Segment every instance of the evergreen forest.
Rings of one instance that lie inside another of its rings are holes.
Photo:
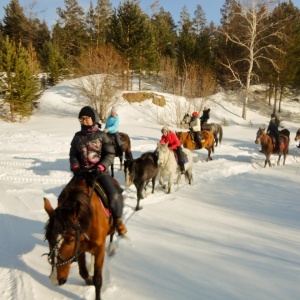
[[[144,89],[141,82],[156,82],[160,84],[160,91],[193,99],[197,97],[205,98],[219,90],[231,90],[240,92],[243,96],[243,110],[242,117],[246,120],[248,100],[253,97],[250,87],[256,84],[266,85],[266,101],[274,100],[272,106],[274,112],[280,111],[282,100],[287,89],[298,89],[300,85],[300,10],[291,1],[253,0],[247,1],[225,0],[221,10],[221,24],[207,23],[205,13],[200,5],[196,5],[193,16],[188,13],[186,6],[182,7],[179,22],[175,23],[171,14],[159,5],[159,1],[154,2],[151,15],[146,14],[141,8],[138,0],[124,0],[115,9],[109,0],[92,0],[87,12],[79,5],[77,0],[64,0],[64,7],[57,7],[57,22],[49,29],[46,21],[36,18],[34,12],[27,15],[18,0],[11,0],[4,10],[4,16],[0,23],[0,119],[12,122],[26,120],[38,105],[40,95],[47,88],[55,85],[65,78],[91,78],[88,84],[82,81],[78,88],[98,111],[105,111],[117,90],[131,90],[132,78],[138,78],[140,90]],[[102,74],[100,85],[99,78],[92,76]]]

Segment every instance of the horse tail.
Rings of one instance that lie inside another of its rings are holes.
[[[131,141],[129,136],[127,134],[126,137],[128,145],[125,151],[125,159],[128,160],[132,160],[133,158],[133,156],[131,150]]]
[[[220,129],[219,136],[219,143],[221,144],[222,143],[223,131],[222,127],[223,126],[219,125]]]

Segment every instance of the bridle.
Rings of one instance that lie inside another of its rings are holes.
[[[77,223],[74,227],[75,227],[75,234],[71,234],[69,235],[75,236],[75,249],[73,255],[68,259],[64,259],[59,251],[62,244],[64,240],[63,235],[67,234],[66,230],[61,234],[60,232],[57,236],[56,243],[50,252],[48,253],[43,254],[43,255],[47,255],[48,261],[50,265],[54,268],[56,268],[65,265],[69,263],[72,263],[77,261],[78,257],[81,253],[79,253],[80,235],[83,233],[85,237],[89,242],[91,240],[90,239],[86,233],[81,230],[81,226],[78,220]],[[95,188],[95,184],[99,174],[97,174],[93,184],[92,189],[89,195],[90,199],[92,198],[93,192]],[[62,260],[59,264],[58,261],[57,263],[58,259]]]
[[[47,255],[49,264],[53,267],[57,267],[62,266],[69,263],[76,262],[79,255],[79,244],[81,231],[79,222],[78,222],[75,229],[75,234],[70,234],[74,236],[75,236],[75,249],[73,255],[68,259],[64,259],[59,251],[64,239],[62,234],[58,234],[56,243],[53,248],[49,253],[45,253],[44,255]],[[58,261],[57,263],[58,259],[62,260],[59,264]],[[86,238],[89,240],[88,236],[85,234]],[[62,233],[66,235],[66,232]]]

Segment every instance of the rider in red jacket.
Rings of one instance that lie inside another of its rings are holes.
[[[169,149],[176,152],[178,159],[178,164],[180,168],[181,173],[183,174],[185,173],[184,162],[184,158],[182,150],[180,141],[177,136],[174,132],[170,131],[168,127],[164,126],[161,131],[162,132],[162,136],[160,142],[160,144],[168,144]]]

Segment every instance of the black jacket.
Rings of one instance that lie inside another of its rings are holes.
[[[111,140],[105,132],[99,130],[97,125],[87,130],[82,130],[76,133],[72,140],[71,145],[69,156],[71,171],[73,166],[77,166],[83,168],[92,168],[99,164],[105,166],[107,172],[108,169],[114,161],[115,155],[115,149],[111,141]]]
[[[200,117],[201,121],[202,124],[208,121],[208,120],[210,116],[209,117],[210,109],[206,109],[208,110],[204,110],[202,116]]]

